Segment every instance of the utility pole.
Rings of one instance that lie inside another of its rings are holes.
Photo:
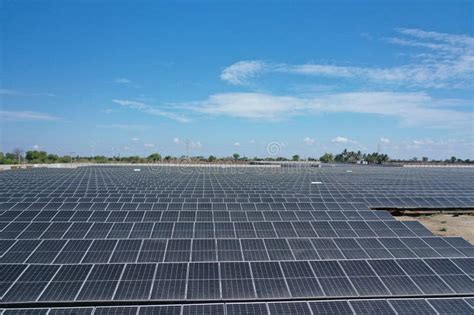
[[[76,152],[70,152],[71,156],[71,162],[72,164],[74,160],[75,162],[75,156]]]
[[[93,160],[95,157],[95,147],[96,143],[95,141],[91,141],[92,157]]]
[[[190,159],[189,152],[189,139],[186,139],[186,155],[188,160]]]

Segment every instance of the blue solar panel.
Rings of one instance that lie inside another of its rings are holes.
[[[1,172],[0,178],[0,304],[8,307],[7,313],[22,312],[60,314],[156,314],[222,314],[358,313],[396,313],[446,311],[451,302],[461,313],[471,300],[455,299],[456,295],[470,295],[474,292],[473,273],[474,246],[460,238],[435,236],[419,223],[396,221],[389,212],[370,208],[423,207],[474,207],[472,171],[360,167],[348,177],[342,168],[300,169],[239,168],[230,173],[217,169],[187,168],[186,173],[179,169],[142,167],[139,173],[129,167],[97,166],[72,169],[34,169],[21,172]],[[454,299],[425,299],[433,295],[443,295]],[[28,303],[28,309],[11,309],[22,303]],[[70,308],[56,307],[62,302]]]

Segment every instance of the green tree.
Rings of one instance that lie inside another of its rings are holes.
[[[26,158],[29,163],[44,163],[47,159],[48,154],[44,151],[41,151],[34,150],[30,151],[27,151],[26,154]]]
[[[429,160],[429,158],[427,157],[422,157],[422,161],[424,162],[428,162]]]
[[[161,155],[158,153],[154,153],[150,155],[149,155],[147,159],[154,162],[159,161],[162,159]]]
[[[234,152],[233,157],[235,160],[239,160],[240,156],[240,154],[236,153],[235,154]]]
[[[208,162],[215,162],[217,159],[215,156],[211,155],[208,157]]]
[[[72,157],[68,155],[67,155],[60,157],[59,160],[60,163],[68,163],[72,162]]]
[[[342,153],[338,154],[334,157],[334,160],[338,162],[346,162],[348,159],[348,153],[347,149],[344,149]]]
[[[96,156],[94,156],[93,160],[95,161],[93,162],[100,163],[106,163],[108,161],[107,157],[98,155]]]
[[[19,162],[14,153],[6,153],[3,159],[2,165],[3,164],[18,164]]]
[[[59,156],[54,154],[48,154],[47,159],[48,162],[54,163],[58,162],[59,158]]]
[[[324,163],[329,163],[333,161],[334,159],[334,155],[330,153],[326,153],[320,157],[319,160]]]
[[[295,161],[299,161],[300,160],[300,156],[296,154],[294,156],[293,154],[292,160]]]

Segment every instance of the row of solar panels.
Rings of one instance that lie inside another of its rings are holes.
[[[23,210],[28,208],[33,209],[42,209],[46,206],[49,209],[60,209],[72,210],[78,203],[82,204],[80,209],[108,209],[117,210],[124,209],[128,210],[141,209],[146,206],[148,210],[153,207],[161,209],[188,210],[366,210],[370,208],[454,208],[474,208],[474,201],[467,198],[457,198],[457,200],[448,200],[448,198],[423,198],[423,200],[416,200],[413,198],[406,198],[399,202],[387,198],[365,199],[354,201],[347,199],[343,201],[310,202],[304,201],[274,201],[270,202],[262,201],[257,201],[247,198],[212,198],[220,200],[198,202],[183,198],[173,198],[168,202],[160,200],[157,198],[132,199],[128,198],[51,198],[51,200],[41,200],[41,198],[3,198],[0,202],[6,204],[1,207],[17,206],[13,209]]]
[[[53,264],[70,263],[113,263],[146,262],[233,261],[271,261],[328,260],[401,258],[474,257],[474,247],[461,238],[416,238],[398,239],[394,238],[328,239],[195,239],[145,240],[141,239],[127,240],[56,240],[0,240],[0,263],[49,263]]]
[[[388,220],[394,221],[394,219],[387,211],[305,211],[301,210],[297,211],[288,210],[282,211],[275,211],[271,210],[265,211],[194,211],[183,210],[179,211],[171,210],[121,210],[117,211],[99,210],[44,210],[11,210],[0,212],[0,223],[9,223],[13,221],[42,222],[56,221],[65,222],[139,222],[187,222],[191,221],[202,222],[243,222],[250,221],[254,222],[265,221],[331,221],[350,220],[354,221],[361,220],[365,221]]]
[[[72,180],[65,181],[66,185],[50,180],[46,177],[40,181],[29,180],[24,182],[16,181],[10,186],[0,189],[0,197],[10,193],[16,196],[34,196],[39,193],[43,196],[71,196],[75,194],[82,196],[86,194],[96,194],[102,196],[107,196],[111,194],[115,196],[135,197],[165,197],[169,194],[178,197],[195,195],[200,198],[204,195],[210,197],[234,197],[238,196],[247,197],[271,197],[275,195],[287,194],[288,196],[311,197],[318,198],[318,196],[332,198],[342,198],[346,195],[357,197],[375,197],[382,196],[397,198],[399,193],[408,197],[429,196],[435,196],[439,193],[443,196],[450,193],[455,197],[468,197],[469,182],[459,185],[455,183],[448,183],[434,187],[424,183],[417,183],[411,186],[386,185],[382,183],[374,183],[370,181],[363,183],[364,187],[349,186],[350,182],[345,185],[335,185],[330,181],[322,181],[318,178],[313,184],[311,179],[307,179],[297,182],[293,186],[282,185],[278,182],[274,183],[257,183],[259,177],[255,176],[249,179],[256,180],[245,183],[232,182],[228,185],[188,186],[179,182],[171,182],[164,185],[152,182],[141,182],[139,186],[132,186],[132,179],[128,185],[122,185],[117,180],[101,185],[94,185],[89,183],[85,185],[75,184]],[[25,189],[31,186],[31,190]],[[420,194],[416,194],[417,188]]]
[[[217,194],[221,196],[242,194],[248,197],[268,197],[272,194],[279,194],[286,193],[290,196],[308,197],[309,192],[316,198],[320,195],[324,197],[342,198],[346,195],[359,196],[391,196],[396,198],[398,193],[415,197],[420,196],[416,192],[426,196],[433,195],[438,192],[446,196],[448,192],[456,196],[464,196],[472,185],[468,180],[459,183],[459,177],[453,182],[445,182],[446,178],[439,178],[444,183],[440,185],[432,185],[426,182],[414,181],[412,185],[389,184],[390,178],[377,182],[370,178],[362,183],[355,183],[350,180],[341,184],[333,182],[338,178],[324,179],[318,177],[304,178],[295,178],[290,186],[281,181],[287,179],[275,176],[275,182],[260,182],[258,176],[249,176],[249,181],[243,183],[229,177],[229,183],[222,185],[220,179],[214,180],[208,185],[197,184],[190,185],[185,181],[175,181],[171,178],[166,179],[157,175],[158,181],[143,181],[139,178],[131,178],[125,185],[112,173],[114,180],[97,184],[90,178],[86,178],[83,184],[75,182],[73,178],[64,176],[62,181],[57,180],[53,174],[45,174],[39,181],[29,177],[22,181],[17,178],[3,178],[0,174],[0,182],[12,182],[11,186],[4,186],[0,188],[0,196],[5,196],[5,192],[17,196],[33,196],[37,194],[49,194],[53,196],[77,194],[97,194],[101,196],[106,196],[119,193],[129,197],[136,196],[143,197],[148,196],[152,197],[157,196],[166,197],[167,194],[179,195],[202,194],[208,195]],[[129,179],[130,174],[119,175]],[[137,182],[141,185],[132,185]]]
[[[394,225],[378,221],[312,221],[308,222],[302,221],[250,222],[120,222],[44,222],[13,221],[5,224],[0,233],[0,239],[63,239],[84,238],[88,239],[123,238],[251,238],[318,238],[402,237],[428,236],[433,235],[421,223],[414,221],[408,225],[393,220]]]
[[[329,191],[325,193],[321,191],[284,190],[280,191],[270,190],[259,191],[255,189],[235,192],[221,192],[217,190],[186,192],[178,189],[171,191],[164,189],[152,190],[137,190],[131,187],[122,189],[114,189],[110,187],[106,187],[100,190],[81,190],[63,191],[46,187],[40,190],[31,189],[23,190],[30,185],[22,185],[22,188],[5,191],[0,191],[0,199],[3,203],[7,200],[18,201],[24,199],[43,202],[82,201],[78,198],[84,198],[85,202],[95,199],[107,199],[111,198],[113,203],[119,200],[126,202],[188,202],[192,203],[221,202],[232,202],[236,200],[247,202],[303,202],[326,203],[363,202],[367,200],[380,200],[392,202],[402,202],[407,198],[414,201],[424,202],[429,199],[456,202],[471,202],[472,198],[468,190],[453,190],[448,189],[438,192],[420,191],[416,194],[405,191],[399,191],[396,195],[392,192],[368,193],[359,193],[348,191]]]
[[[357,203],[358,204],[347,203],[343,204],[331,203],[288,202],[282,203],[275,202],[269,203],[262,202],[258,203],[254,202],[249,202],[248,199],[244,200],[228,202],[205,202],[201,203],[193,202],[180,202],[175,200],[171,202],[154,202],[151,200],[139,202],[127,202],[124,200],[120,201],[119,198],[106,198],[110,200],[95,201],[65,200],[61,201],[59,197],[56,202],[28,202],[24,201],[20,202],[5,202],[1,204],[1,210],[43,210],[41,209],[49,210],[53,209],[60,210],[107,210],[132,210],[141,209],[148,210],[152,209],[159,210],[233,210],[330,210],[367,210],[368,208],[365,204]],[[75,198],[66,198],[70,200]]]
[[[14,206],[17,202],[16,209],[41,209],[46,206],[50,208],[74,209],[76,203],[82,203],[81,208],[90,209],[95,203],[97,208],[105,209],[112,206],[114,210],[125,209],[136,209],[144,206],[141,204],[160,204],[161,209],[169,205],[168,209],[213,210],[240,210],[239,205],[245,210],[264,210],[269,209],[286,210],[364,210],[370,207],[419,208],[419,207],[444,208],[462,207],[467,208],[474,206],[474,200],[470,198],[449,198],[435,197],[413,198],[408,197],[402,198],[350,198],[337,200],[333,199],[328,199],[322,202],[303,200],[293,200],[299,198],[248,198],[244,197],[232,198],[203,198],[200,202],[193,198],[134,198],[112,197],[56,197],[52,198],[38,197],[5,197],[0,199],[1,203],[7,203],[2,207]],[[268,202],[264,199],[273,199]]]
[[[309,189],[299,188],[283,189],[247,187],[240,189],[230,188],[225,190],[217,187],[206,189],[183,190],[179,185],[168,187],[159,187],[149,184],[145,184],[140,186],[118,187],[112,184],[108,186],[84,189],[79,188],[69,189],[48,186],[47,183],[37,183],[33,187],[32,183],[24,183],[15,188],[16,182],[7,188],[0,189],[0,198],[155,198],[162,199],[179,198],[180,203],[186,199],[190,202],[221,202],[226,198],[233,199],[237,198],[250,199],[250,202],[293,202],[297,201],[304,202],[338,202],[364,200],[364,198],[387,198],[394,201],[400,201],[406,198],[423,201],[423,198],[446,198],[456,202],[460,198],[466,200],[472,200],[468,187],[456,188],[451,186],[445,187],[441,190],[432,190],[415,187],[410,190],[401,189],[395,190],[388,189],[379,191],[375,189],[369,191],[351,190],[332,188],[328,185],[323,189],[319,188],[325,184],[310,184]]]
[[[219,315],[223,314],[232,315],[313,315],[319,314],[324,315],[337,315],[372,314],[383,315],[410,314],[414,315],[433,314],[443,315],[448,314],[472,314],[474,310],[474,298],[432,298],[430,299],[374,299],[321,301],[301,302],[240,303],[231,303],[172,305],[142,306],[85,307],[67,308],[4,309],[2,315]]]
[[[303,313],[307,311],[315,313],[311,304],[324,302],[220,304],[216,302],[245,300],[266,302],[275,299],[351,298],[351,301],[338,301],[338,314],[347,306],[350,312],[392,313],[398,311],[390,300],[356,300],[362,297],[405,297],[398,305],[407,305],[406,311],[433,310],[434,304],[422,298],[408,306],[408,297],[473,295],[473,258],[458,258],[472,255],[473,247],[459,238],[437,238],[417,223],[398,223],[386,212],[370,212],[366,206],[411,205],[437,207],[472,206],[473,178],[471,172],[363,168],[364,172],[347,174],[342,170],[297,170],[286,173],[261,170],[246,170],[240,173],[200,174],[196,168],[185,174],[175,170],[166,173],[146,168],[139,172],[120,167],[97,168],[70,170],[34,170],[26,172],[7,172],[0,174],[0,232],[3,239],[0,243],[1,260],[0,282],[1,304],[43,302],[52,307],[58,302],[95,305],[133,301],[138,303],[200,301],[215,301],[215,304],[161,306],[154,308],[117,306],[117,312],[128,310],[135,314],[144,310],[181,313],[234,313],[228,305],[239,305],[242,311],[257,309],[256,313]],[[448,307],[462,313],[470,299],[456,299]],[[311,185],[314,180],[322,181],[320,185]],[[423,260],[415,257],[438,257]],[[96,313],[101,307],[91,307]],[[431,236],[420,238],[413,235]]]
[[[463,258],[459,259],[430,259],[322,261],[276,262],[167,263],[149,264],[112,264],[24,265],[16,264],[0,265],[2,277],[1,303],[26,302],[119,301],[186,301],[199,300],[203,301],[216,300],[230,301],[241,300],[269,300],[274,299],[340,297],[392,297],[470,294],[474,291],[474,259]]]

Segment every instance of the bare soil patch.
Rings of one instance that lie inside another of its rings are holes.
[[[433,234],[441,236],[457,236],[462,237],[474,245],[474,215],[463,215],[441,214],[434,214],[432,215],[408,216],[396,216],[395,219],[402,221],[417,221],[421,223],[433,233]]]

